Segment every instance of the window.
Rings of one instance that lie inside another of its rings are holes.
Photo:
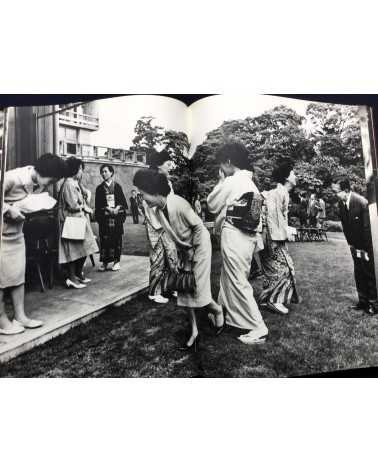
[[[132,162],[133,160],[133,152],[131,151],[125,151],[125,161],[128,162]]]
[[[136,154],[136,158],[137,162],[144,163],[145,161],[145,153],[139,152]]]
[[[75,141],[76,143],[77,139],[77,132],[75,129],[69,128],[65,128],[64,131],[65,129],[64,133],[66,140]]]
[[[67,154],[71,154],[76,155],[77,151],[77,145],[72,143],[67,143]]]
[[[85,157],[93,157],[94,155],[94,151],[93,146],[89,145],[82,144],[82,156]]]
[[[110,157],[109,154],[109,149],[105,147],[98,146],[97,149],[97,157],[105,159]]]
[[[112,157],[113,159],[122,160],[123,153],[122,149],[112,149]]]

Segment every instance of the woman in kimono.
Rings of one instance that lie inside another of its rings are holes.
[[[207,311],[212,315],[217,335],[222,331],[224,324],[222,308],[212,299],[210,278],[211,272],[211,258],[212,250],[210,236],[200,217],[196,214],[189,203],[183,198],[172,193],[166,176],[151,170],[140,170],[135,175],[133,184],[137,186],[148,206],[155,209],[155,214],[164,231],[165,237],[169,237],[175,244],[176,251],[170,250],[167,258],[170,272],[176,271],[179,263],[184,264],[186,268],[193,271],[196,283],[196,287],[193,293],[177,293],[177,305],[187,308],[191,326],[191,334],[187,342],[181,348],[186,350],[191,349],[196,350],[196,343],[198,332],[195,309],[206,307]]]
[[[81,179],[83,170],[83,161],[74,157],[72,157],[66,160],[66,178],[62,184],[59,194],[59,206],[58,217],[61,236],[66,216],[85,219],[85,235],[83,240],[75,240],[59,237],[59,263],[65,265],[69,275],[65,281],[66,288],[84,289],[90,281],[84,274],[83,270],[85,261],[88,256],[98,252],[98,246],[92,230],[90,222],[86,215],[93,213],[87,205],[79,183]]]
[[[156,208],[150,206],[144,201],[145,226],[146,225],[147,236],[150,246],[150,265],[149,288],[149,299],[157,303],[166,304],[170,300],[166,297],[170,294],[163,293],[164,278],[167,272],[168,267],[167,263],[168,255],[170,251],[170,241],[164,233],[164,229],[156,215]],[[169,175],[173,165],[171,158],[168,152],[164,150],[160,152],[154,151],[149,158],[150,165],[150,169],[165,176],[167,178],[171,193],[173,193],[173,188],[169,179]]]
[[[264,304],[271,310],[280,314],[287,314],[289,311],[287,307],[290,303],[298,303],[298,297],[296,287],[294,265],[287,248],[288,230],[288,223],[289,191],[296,186],[296,178],[291,162],[284,162],[277,166],[273,171],[272,176],[272,180],[277,182],[277,187],[269,192],[264,193],[266,209],[265,217],[266,221],[264,227],[266,236],[265,241],[265,248],[260,254],[264,275],[263,290],[259,297],[259,303]]]
[[[64,162],[57,156],[50,154],[45,154],[38,159],[35,166],[28,166],[11,170],[5,173],[2,242],[0,253],[0,334],[17,334],[22,332],[27,328],[39,328],[43,323],[39,320],[30,319],[25,313],[24,298],[25,271],[26,261],[23,228],[25,217],[14,204],[22,200],[32,193],[39,193],[46,190],[47,186],[56,182],[64,176]],[[3,301],[5,289],[9,289],[14,309],[14,318],[10,319],[6,313]]]
[[[210,212],[217,215],[215,226],[215,233],[220,233],[221,243],[222,264],[218,302],[225,310],[225,324],[249,331],[238,339],[247,344],[254,344],[264,342],[268,331],[254,297],[253,289],[248,280],[253,256],[256,250],[261,247],[260,226],[253,234],[238,229],[226,215],[245,193],[253,192],[256,196],[260,194],[252,179],[248,157],[248,152],[244,145],[237,143],[231,143],[223,146],[216,152],[216,159],[220,166],[219,174],[220,178],[219,182],[208,196],[207,203]]]
[[[107,271],[109,263],[113,263],[111,270],[116,271],[120,270],[120,262],[122,251],[123,226],[126,218],[126,212],[128,205],[121,186],[113,180],[114,174],[114,168],[108,164],[103,164],[99,170],[104,181],[96,188],[95,203],[95,210],[96,220],[99,226],[100,246],[100,266],[99,271]]]

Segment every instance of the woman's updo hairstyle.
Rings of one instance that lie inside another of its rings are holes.
[[[80,168],[84,169],[84,164],[82,160],[75,157],[71,157],[65,160],[65,176],[66,178],[73,177],[77,174]]]
[[[171,161],[172,159],[169,153],[165,150],[163,150],[159,152],[155,150],[153,151],[152,151],[148,158],[148,162],[150,167],[150,169],[158,170],[158,168],[168,161]]]
[[[134,177],[133,181],[133,185],[139,189],[151,195],[156,195],[167,196],[171,191],[167,178],[164,174],[160,173],[155,170],[151,169],[142,169],[137,171]]]
[[[277,165],[275,166],[272,172],[272,176],[271,177],[273,181],[277,183],[284,184],[289,176],[294,167],[293,161],[289,160],[284,160],[286,161],[282,161]]]
[[[34,166],[35,170],[41,177],[46,178],[53,178],[59,180],[65,176],[65,170],[66,168],[65,163],[59,156],[49,153],[43,155],[39,158]]]

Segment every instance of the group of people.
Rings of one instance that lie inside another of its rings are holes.
[[[257,344],[266,341],[268,330],[260,310],[264,307],[280,315],[288,314],[291,304],[300,302],[296,284],[294,264],[287,247],[288,229],[289,192],[297,185],[292,161],[282,160],[274,167],[271,178],[274,189],[260,192],[255,183],[247,149],[243,144],[235,142],[223,145],[215,154],[219,169],[219,180],[207,198],[207,209],[215,215],[214,233],[220,238],[222,263],[218,296],[214,299],[211,288],[212,245],[209,232],[200,215],[200,198],[195,198],[193,206],[175,193],[169,176],[173,166],[170,154],[165,150],[152,154],[150,168],[137,171],[132,182],[139,193],[134,190],[130,201],[135,224],[136,214],[144,216],[150,255],[149,298],[154,302],[164,304],[171,298],[177,298],[177,306],[186,308],[190,322],[190,335],[181,349],[196,349],[198,335],[197,310],[206,311],[215,334],[219,336],[227,324],[246,331],[237,338],[245,344]],[[41,157],[35,165],[14,169],[5,173],[2,242],[0,257],[0,334],[16,334],[42,325],[42,321],[31,319],[25,312],[24,298],[25,270],[25,244],[23,232],[25,217],[15,204],[31,194],[42,192],[50,185],[61,181],[58,193],[59,262],[66,270],[65,284],[68,288],[83,289],[92,281],[83,273],[86,257],[100,251],[100,271],[119,270],[122,251],[123,227],[128,207],[121,185],[114,181],[114,168],[109,164],[103,164],[99,170],[103,181],[96,189],[94,211],[90,206],[91,192],[82,185],[84,164],[81,160],[73,157],[64,160],[54,155],[48,154]],[[345,179],[333,183],[332,187],[339,200],[339,210],[344,232],[353,257],[355,277],[359,300],[352,308],[376,315],[378,309],[371,234],[367,200],[351,191],[349,180]],[[79,239],[63,237],[67,217],[78,218],[84,229],[84,237]],[[257,260],[263,275],[263,287],[257,299],[249,279],[253,260]],[[14,316],[6,314],[3,301],[6,288],[10,293],[14,308]],[[93,218],[99,225],[99,248],[91,226]],[[314,194],[307,205],[310,209],[318,200]]]
[[[302,192],[299,196],[299,216],[300,224],[303,228],[309,226],[312,228],[323,228],[326,216],[326,205],[320,191],[310,194],[309,199],[306,193]]]
[[[81,159],[73,157],[64,160],[52,154],[45,154],[39,158],[34,166],[26,166],[5,172],[2,241],[0,256],[0,334],[18,334],[25,330],[41,327],[42,321],[29,318],[25,312],[25,281],[26,259],[25,241],[23,230],[25,216],[16,204],[32,194],[45,192],[52,184],[58,184],[57,207],[58,211],[57,222],[59,228],[58,259],[65,274],[64,282],[67,288],[84,289],[92,281],[84,274],[84,266],[86,258],[100,251],[100,271],[119,271],[122,251],[123,226],[125,221],[128,205],[121,185],[114,181],[114,168],[109,164],[103,164],[99,170],[103,181],[96,189],[94,210],[90,207],[91,193],[82,183],[84,164]],[[64,230],[68,218],[75,231],[80,227],[83,231],[83,236],[79,238],[72,236],[64,237]],[[9,290],[14,309],[13,316],[6,313],[4,303],[4,291]],[[98,223],[99,233],[99,247],[91,225],[93,219]]]
[[[272,176],[277,184],[276,188],[261,195],[254,182],[246,147],[239,143],[229,143],[218,150],[216,157],[219,167],[219,181],[207,199],[208,210],[216,216],[215,229],[221,240],[222,264],[219,293],[216,302],[211,293],[211,271],[212,249],[209,233],[199,215],[186,200],[174,193],[169,177],[172,162],[169,154],[164,151],[154,154],[152,168],[138,171],[133,182],[142,195],[145,203],[146,224],[150,250],[150,299],[165,304],[174,293],[166,293],[167,282],[172,274],[193,273],[196,287],[191,291],[177,292],[177,305],[187,308],[191,329],[189,338],[181,348],[186,349],[195,349],[198,335],[196,309],[205,309],[216,334],[220,334],[227,324],[247,331],[238,337],[243,343],[252,344],[264,342],[268,332],[258,305],[264,305],[277,313],[288,314],[288,305],[299,301],[296,287],[294,266],[286,246],[288,222],[289,191],[297,184],[292,163],[283,161],[274,171]],[[258,251],[264,271],[264,289],[259,300],[255,299],[252,286],[248,280],[253,257]],[[251,209],[256,208],[256,223],[248,228],[240,227],[240,212]]]

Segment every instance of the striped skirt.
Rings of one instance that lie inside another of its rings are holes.
[[[260,256],[264,278],[263,281],[263,289],[259,297],[259,303],[264,303],[269,302],[274,304],[279,303],[286,305],[293,303],[298,303],[299,299],[296,286],[294,265],[285,241],[269,241],[266,248],[260,252]]]
[[[151,296],[162,295],[166,279],[173,268],[177,267],[177,252],[176,245],[166,233],[165,231],[160,231],[157,241],[150,249],[150,265],[149,288],[149,295]]]

